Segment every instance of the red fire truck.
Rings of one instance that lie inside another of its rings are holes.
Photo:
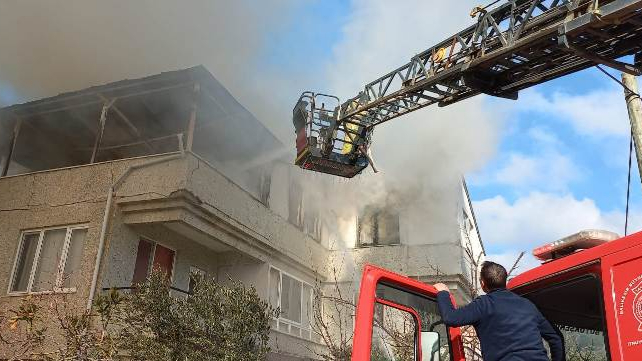
[[[551,322],[556,325],[564,336],[569,359],[575,354],[582,360],[642,361],[642,232],[619,239],[609,232],[597,231],[585,231],[533,250],[534,255],[545,262],[541,265],[509,280],[508,289],[531,300]],[[357,308],[352,357],[353,361],[408,359],[420,361],[466,361],[460,328],[446,328],[441,321],[435,300],[436,291],[431,285],[373,266],[369,265],[364,268]],[[382,330],[382,325],[394,315],[398,316],[392,326],[411,330],[411,346],[404,351],[393,350],[403,342],[393,337],[398,331]],[[405,352],[404,358],[398,355]]]

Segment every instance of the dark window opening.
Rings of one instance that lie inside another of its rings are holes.
[[[171,280],[173,270],[175,253],[173,250],[144,239],[139,240],[138,248],[132,281],[132,285],[143,283],[153,270],[162,271]]]
[[[606,334],[604,312],[601,296],[601,281],[595,276],[585,276],[565,283],[555,285],[523,295],[533,302],[547,319],[559,329],[564,337],[567,359],[568,361],[579,360],[605,361],[610,360]]]
[[[399,215],[386,209],[381,209],[373,207],[366,207],[358,219],[358,246],[363,247],[400,244],[399,225]]]

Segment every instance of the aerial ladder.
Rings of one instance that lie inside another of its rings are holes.
[[[642,0],[499,0],[488,6],[474,8],[470,15],[477,20],[475,24],[411,58],[409,62],[368,84],[354,97],[342,102],[335,96],[306,91],[300,97],[293,110],[297,154],[295,164],[304,169],[350,178],[358,174],[369,165],[377,172],[369,151],[375,126],[433,104],[443,107],[480,94],[516,100],[520,90],[600,64],[637,76],[642,75]],[[632,55],[633,61],[625,62],[622,58]]]

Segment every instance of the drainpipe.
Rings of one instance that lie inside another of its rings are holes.
[[[148,162],[130,166],[111,186],[108,191],[104,214],[99,241],[98,249],[95,262],[95,267],[93,273],[89,296],[86,308],[87,310],[91,309],[95,295],[100,267],[103,256],[106,235],[109,218],[112,209],[113,197],[117,189],[131,172],[135,170],[181,158],[185,157],[185,152],[182,139],[183,134],[177,134],[180,153],[172,156],[154,160]]]

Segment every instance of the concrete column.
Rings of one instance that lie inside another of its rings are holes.
[[[636,77],[626,73],[622,73],[622,79],[623,83],[626,87],[624,90],[631,126],[632,135],[634,140],[638,169],[642,180],[642,101],[639,95],[633,94],[635,93],[639,94],[638,86]]]

